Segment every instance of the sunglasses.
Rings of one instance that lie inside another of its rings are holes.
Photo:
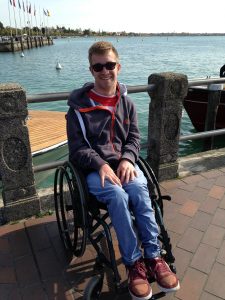
[[[117,63],[118,62],[108,62],[104,64],[98,63],[97,63],[91,66],[94,71],[96,72],[100,72],[102,71],[104,67],[108,70],[114,70]]]

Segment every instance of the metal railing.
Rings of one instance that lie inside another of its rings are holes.
[[[67,100],[70,92],[58,92],[56,93],[49,93],[35,94],[31,94],[27,96],[27,103],[40,103]],[[203,139],[208,137],[217,136],[225,134],[225,129],[221,129],[217,130],[214,130],[186,135],[180,135],[180,141],[194,140],[199,139]],[[205,78],[207,79],[202,79],[190,80],[188,83],[188,88],[192,87],[197,86],[214,84],[225,83],[225,78]],[[128,94],[136,93],[154,91],[155,87],[154,83],[149,85],[127,86]],[[34,167],[34,172],[39,172],[57,168],[59,166],[63,165],[64,161],[56,161],[51,163],[41,164]],[[148,144],[143,142],[141,145],[141,149],[146,149]]]

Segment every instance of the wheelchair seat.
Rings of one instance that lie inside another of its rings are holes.
[[[56,215],[59,233],[65,248],[77,257],[83,256],[88,241],[92,244],[97,254],[95,268],[99,270],[101,276],[93,277],[90,283],[85,290],[84,299],[98,299],[100,294],[103,282],[102,267],[107,266],[113,271],[115,287],[117,291],[120,287],[120,283],[121,279],[117,267],[111,234],[111,223],[106,205],[100,202],[92,195],[88,191],[87,185],[83,173],[75,167],[68,161],[64,165],[57,168],[55,173],[54,186],[54,198]],[[137,163],[147,179],[149,193],[155,213],[155,217],[159,228],[159,240],[161,248],[161,254],[174,273],[176,270],[174,264],[175,259],[172,253],[172,246],[170,242],[170,238],[165,228],[163,221],[163,200],[171,200],[170,196],[161,194],[160,188],[157,180],[149,164],[141,157],[140,157]],[[107,255],[105,255],[101,245],[102,237],[106,238],[107,244]],[[166,293],[161,292],[158,297],[162,296]]]

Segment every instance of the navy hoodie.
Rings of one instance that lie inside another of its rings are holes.
[[[108,163],[115,171],[121,159],[126,159],[133,164],[137,161],[140,149],[140,136],[138,128],[136,108],[133,103],[127,95],[127,90],[125,85],[118,83],[119,97],[113,111],[90,99],[87,95],[88,91],[94,87],[94,83],[87,83],[82,88],[72,91],[68,100],[69,109],[67,115],[67,130],[69,153],[69,160],[75,165],[85,171],[97,170],[98,171],[103,164]]]

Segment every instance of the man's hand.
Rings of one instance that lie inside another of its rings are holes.
[[[135,168],[132,163],[125,159],[123,161],[122,159],[118,167],[117,171],[117,175],[123,185],[124,182],[127,183],[131,180],[134,180],[134,177],[137,177],[137,173],[135,169]]]
[[[118,178],[113,170],[108,164],[105,164],[100,168],[99,172],[101,180],[101,184],[103,188],[104,186],[105,179],[107,179],[113,184],[119,184],[117,185],[122,186],[121,183],[120,179]]]

